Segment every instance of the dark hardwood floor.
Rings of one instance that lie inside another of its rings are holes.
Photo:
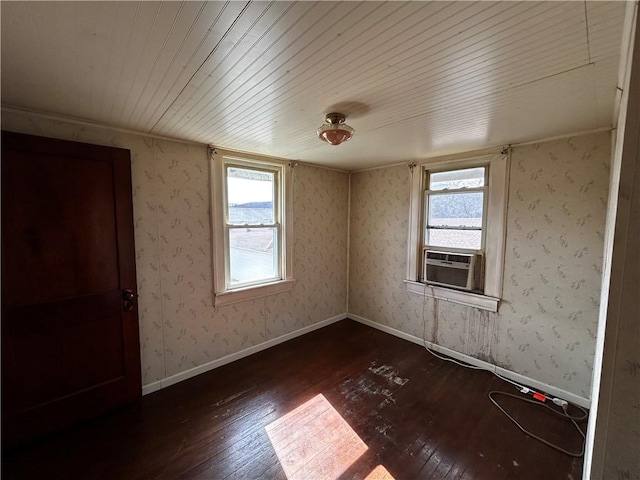
[[[582,460],[555,451],[523,434],[486,397],[490,390],[515,392],[514,388],[487,372],[470,370],[435,358],[421,347],[347,319],[145,397],[136,404],[18,450],[3,453],[2,479],[221,479],[225,478],[286,479],[411,479],[552,479],[575,480],[581,478]],[[530,430],[570,449],[579,449],[581,441],[570,423],[533,405],[502,398],[502,404]]]

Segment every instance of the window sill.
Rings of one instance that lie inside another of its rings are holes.
[[[493,312],[497,312],[500,299],[484,295],[435,286],[428,286],[423,283],[406,280],[404,281],[407,292],[414,294],[441,299],[451,302]]]
[[[295,281],[294,279],[287,279],[263,285],[254,286],[217,293],[214,296],[214,306],[217,307],[251,300],[262,297],[286,292],[293,289]]]

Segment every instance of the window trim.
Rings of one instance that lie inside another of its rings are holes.
[[[289,162],[260,156],[246,156],[233,152],[212,148],[210,165],[211,187],[211,221],[213,260],[213,298],[215,307],[246,301],[292,290],[294,283],[293,272],[293,229],[292,168]],[[281,233],[278,244],[280,268],[280,278],[254,284],[246,284],[230,287],[227,281],[229,274],[229,251],[225,205],[226,191],[226,167],[231,164],[243,168],[277,171],[279,194],[280,224]]]
[[[504,267],[504,258],[508,185],[509,149],[499,153],[462,157],[438,158],[416,164],[411,164],[411,188],[405,285],[408,292],[442,299],[490,311],[496,311],[502,294]],[[423,227],[426,220],[424,209],[425,184],[428,170],[453,170],[483,165],[489,166],[488,178],[484,244],[485,266],[484,293],[480,294],[443,287],[429,286],[425,288],[425,283],[419,282],[422,263],[421,255],[423,247]]]

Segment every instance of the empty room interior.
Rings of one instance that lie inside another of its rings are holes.
[[[409,479],[640,479],[640,159],[640,39],[636,1],[360,1],[15,2],[1,2],[2,252],[2,477],[9,479]]]

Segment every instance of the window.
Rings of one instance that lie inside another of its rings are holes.
[[[443,248],[450,251],[454,249],[464,249],[470,251],[482,249],[484,244],[483,228],[484,220],[487,166],[473,168],[435,172],[427,170],[427,189],[425,195],[425,232],[424,239],[425,247]]]
[[[465,159],[457,159],[412,166],[412,189],[407,264],[407,289],[414,293],[442,298],[458,303],[496,311],[502,290],[504,235],[506,207],[508,153]]]
[[[290,247],[291,242],[290,225],[290,199],[286,192],[290,182],[290,166],[278,161],[241,158],[232,154],[214,151],[212,162],[213,205],[212,216],[215,261],[214,266],[215,306],[243,301],[292,289]]]

